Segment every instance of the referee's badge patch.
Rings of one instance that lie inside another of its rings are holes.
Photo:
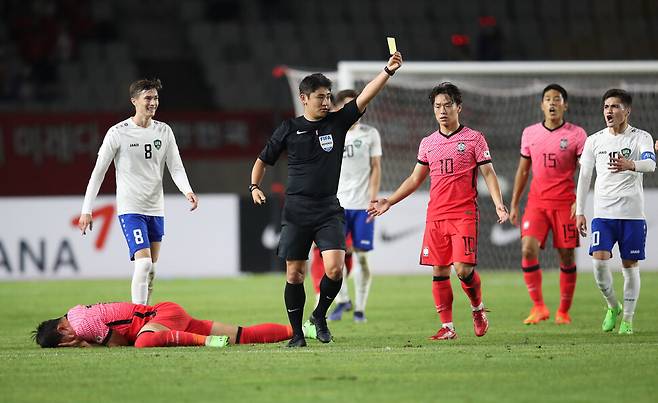
[[[322,148],[325,152],[329,152],[332,151],[334,145],[333,138],[331,134],[326,134],[328,135],[320,135],[319,138],[320,144]]]

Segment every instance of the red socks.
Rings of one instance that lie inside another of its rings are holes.
[[[320,294],[320,282],[325,273],[323,261],[319,248],[313,246],[312,250],[311,271],[311,276],[313,284],[316,294]]]
[[[432,284],[432,292],[434,299],[436,309],[442,323],[450,323],[453,321],[452,314],[453,294],[449,276],[434,276]]]
[[[545,306],[542,291],[542,272],[537,258],[530,260],[526,259],[522,259],[522,268],[526,285],[531,299],[535,306]]]
[[[571,267],[560,267],[560,304],[558,310],[560,312],[568,312],[571,306],[573,298],[576,282],[577,274],[576,267],[575,265]]]
[[[481,290],[481,282],[480,277],[477,271],[474,268],[470,275],[464,279],[460,279],[461,284],[462,288],[470,299],[472,307],[478,307],[482,303]]]
[[[141,333],[137,338],[134,345],[138,348],[153,347],[164,347],[187,346],[205,346],[206,336],[182,331],[170,330],[172,331],[145,332]]]
[[[291,325],[286,325],[271,323],[265,323],[252,326],[244,327],[239,327],[236,343],[237,344],[268,343],[273,343],[286,340],[291,339],[293,334]]]

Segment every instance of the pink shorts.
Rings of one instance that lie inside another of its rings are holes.
[[[567,249],[579,247],[579,235],[577,230],[575,217],[571,219],[571,208],[549,209],[531,207],[526,207],[521,223],[521,237],[532,236],[538,240],[542,249],[544,248],[550,230],[553,234],[553,244],[554,248]]]
[[[422,248],[420,256],[420,264],[431,266],[448,266],[456,262],[465,263],[473,265],[477,265],[477,241],[478,221],[473,218],[462,218],[458,219],[450,219],[427,222],[426,224]]]
[[[192,317],[178,304],[171,302],[164,302],[153,305],[156,315],[148,323],[156,323],[165,326],[171,330],[178,330],[203,335],[210,335],[213,321],[207,320],[199,320]]]

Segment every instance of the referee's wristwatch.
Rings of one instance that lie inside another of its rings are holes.
[[[253,184],[253,183],[249,185],[249,191],[250,193],[253,192],[254,189],[260,189],[259,185],[257,184]]]

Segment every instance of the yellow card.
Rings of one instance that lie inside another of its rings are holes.
[[[397,51],[395,38],[393,37],[387,37],[388,47],[389,49],[389,53],[392,55]]]

